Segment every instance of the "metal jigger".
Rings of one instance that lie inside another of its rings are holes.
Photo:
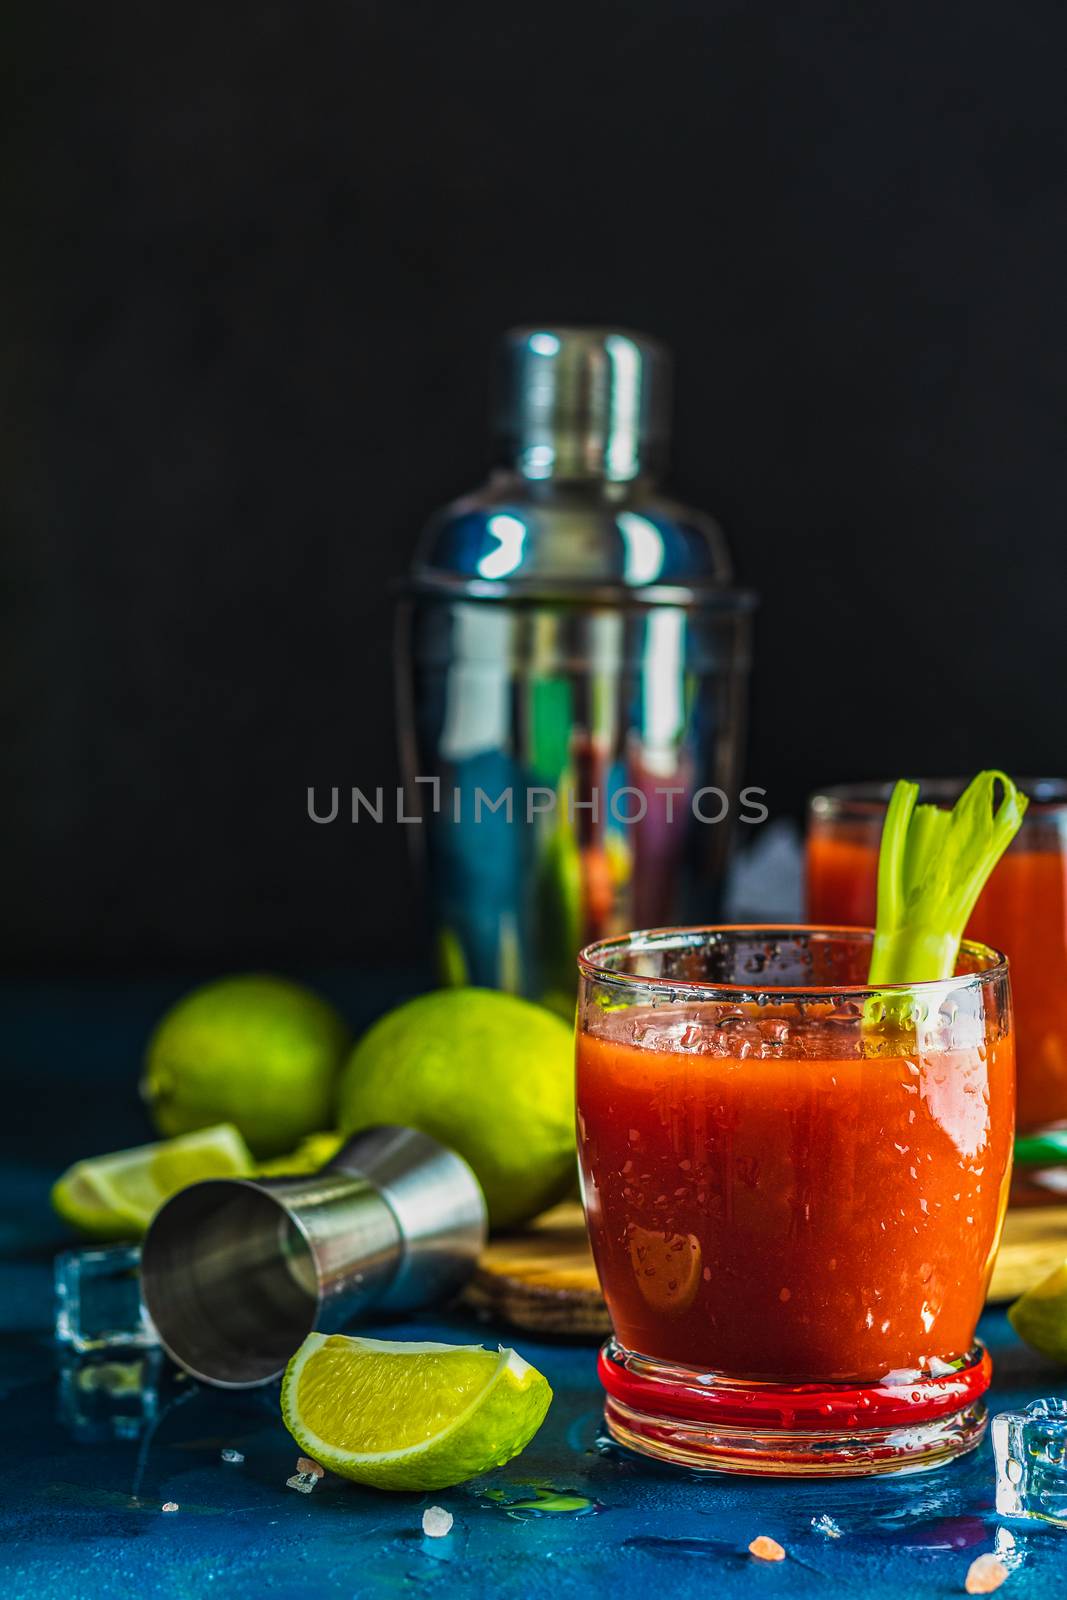
[[[486,1240],[487,1216],[482,1192],[471,1170],[458,1155],[426,1135],[406,1127],[382,1126],[356,1133],[324,1168],[312,1176],[270,1179],[213,1179],[191,1185],[167,1201],[155,1215],[142,1245],[142,1295],[165,1350],[192,1376],[224,1388],[253,1387],[278,1377],[301,1342],[312,1330],[331,1332],[366,1312],[396,1313],[439,1302],[457,1290],[470,1275]]]

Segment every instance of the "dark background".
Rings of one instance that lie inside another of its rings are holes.
[[[798,814],[811,786],[838,778],[977,769],[1063,772],[1067,465],[1065,13],[1058,4],[881,5],[663,0],[611,4],[355,3],[63,7],[20,0],[4,57],[2,372],[5,559],[3,955],[21,968],[91,970],[331,961],[394,955],[418,936],[401,828],[314,827],[304,813],[307,785],[395,782],[386,583],[403,570],[425,514],[485,471],[485,374],[494,334],[519,321],[614,321],[659,334],[675,348],[678,373],[673,488],[725,520],[743,578],[762,592],[749,771],[777,814]]]

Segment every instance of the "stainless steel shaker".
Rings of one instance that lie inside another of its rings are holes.
[[[440,1302],[456,1291],[471,1273],[485,1242],[488,1217],[479,1184],[461,1156],[412,1128],[384,1126],[357,1132],[321,1171],[311,1176],[264,1179],[212,1179],[193,1184],[166,1201],[152,1221],[141,1251],[142,1296],[165,1350],[193,1376],[227,1389],[256,1386],[279,1376],[295,1350],[313,1329],[330,1332],[371,1311],[386,1315]]]
[[[494,411],[496,469],[485,487],[445,508],[426,527],[399,602],[396,633],[400,732],[408,811],[424,824],[407,830],[423,856],[442,978],[520,992],[572,1014],[574,957],[581,944],[616,930],[715,917],[738,795],[753,596],[735,587],[725,540],[714,520],[662,498],[655,484],[668,448],[670,396],[669,357],[652,338],[616,330],[545,327],[512,330],[502,341]]]

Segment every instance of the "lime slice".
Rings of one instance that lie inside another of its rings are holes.
[[[513,1350],[428,1343],[396,1343],[365,1338],[310,1334],[289,1363],[281,1390],[283,1421],[301,1448],[326,1468],[354,1481],[383,1489],[420,1490],[449,1487],[505,1463],[523,1450],[543,1422],[553,1394],[545,1378]]]
[[[1008,1317],[1019,1336],[1034,1349],[1056,1362],[1067,1364],[1067,1260],[1036,1286],[1028,1291],[1008,1309]]]
[[[78,1162],[58,1179],[52,1190],[52,1204],[60,1216],[84,1233],[102,1239],[140,1236],[163,1200],[202,1178],[250,1175],[253,1169],[252,1157],[241,1135],[232,1125],[223,1124],[189,1135]]]
[[[81,1171],[83,1163],[78,1163],[67,1170],[54,1184],[51,1194],[53,1208],[61,1218],[87,1237],[102,1241],[129,1238],[134,1231],[126,1220],[110,1211],[91,1180]]]
[[[693,1234],[683,1235],[657,1230],[647,1230],[635,1224],[630,1228],[629,1251],[637,1284],[643,1297],[656,1310],[666,1315],[683,1313],[692,1305],[701,1281],[702,1254],[699,1239]]]

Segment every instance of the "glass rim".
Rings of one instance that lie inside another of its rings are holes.
[[[884,812],[896,780],[871,779],[821,786],[810,794],[807,805],[808,813],[815,816],[851,811],[864,816]],[[1030,804],[1022,826],[1034,815],[1051,814],[1067,809],[1067,778],[1029,776],[1014,779],[1019,790],[1028,797]],[[968,777],[919,777],[920,801],[953,802],[967,785]]]
[[[735,1001],[745,996],[769,1006],[777,1001],[823,1001],[832,997],[864,998],[890,994],[939,995],[1008,978],[1009,958],[993,947],[973,940],[961,940],[960,949],[984,964],[972,972],[910,983],[866,984],[787,985],[779,983],[733,984],[698,979],[635,975],[602,964],[602,957],[613,952],[696,948],[708,942],[708,935],[744,935],[773,939],[805,934],[835,937],[847,943],[873,943],[875,930],[846,925],[807,923],[729,923],[686,926],[682,925],[633,931],[592,942],[579,951],[577,961],[581,977],[612,985],[642,986],[654,994],[695,995],[702,999],[721,997]]]

